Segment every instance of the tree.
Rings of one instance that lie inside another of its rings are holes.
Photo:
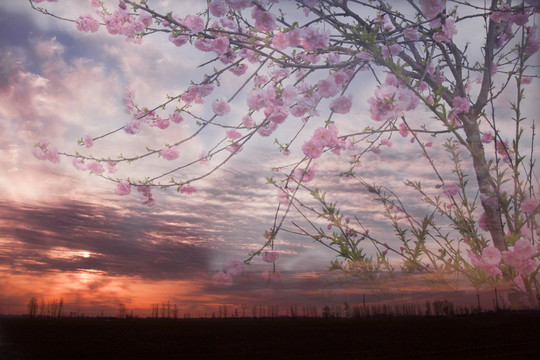
[[[538,32],[535,24],[540,7],[538,0],[481,2],[428,0],[402,2],[345,0],[299,0],[280,4],[273,0],[212,0],[200,14],[175,14],[147,1],[121,0],[117,7],[107,7],[104,1],[91,0],[102,23],[89,14],[73,20],[80,31],[96,32],[103,24],[110,34],[123,36],[135,43],[164,34],[179,51],[195,49],[207,55],[210,73],[188,85],[185,91],[169,96],[163,103],[148,107],[138,105],[133,91],[123,100],[132,117],[125,126],[102,135],[84,136],[78,143],[88,148],[118,132],[135,135],[145,126],[161,131],[188,118],[197,126],[193,132],[157,147],[149,147],[134,156],[95,157],[85,150],[71,155],[46,144],[35,144],[34,156],[57,163],[59,156],[71,158],[75,167],[114,182],[117,195],[128,195],[135,188],[147,206],[155,203],[153,188],[174,188],[183,196],[195,194],[197,182],[213,174],[260,136],[271,136],[280,127],[288,130],[274,140],[278,151],[292,159],[289,164],[276,167],[267,182],[276,188],[278,201],[273,222],[260,246],[243,261],[247,264],[259,255],[273,267],[265,276],[269,282],[278,277],[274,245],[281,231],[308,237],[337,253],[331,268],[382,285],[398,276],[426,275],[425,280],[451,284],[458,273],[476,287],[509,285],[513,290],[513,301],[525,306],[536,306],[539,292],[539,226],[538,177],[534,170],[535,112],[524,91],[538,76]],[[339,176],[360,187],[381,206],[380,212],[394,232],[395,240],[385,242],[384,237],[368,230],[372,219],[356,215],[361,209],[347,208],[348,217],[322,188],[329,163],[340,166]],[[212,129],[222,129],[223,137],[200,156],[174,163],[168,171],[140,179],[113,176],[115,169],[159,158],[172,161],[196,139]],[[423,179],[401,178],[399,182],[384,184],[368,177],[379,156],[388,154],[426,169]],[[212,278],[218,284],[228,286],[242,269],[241,262],[232,261]],[[224,98],[215,95],[221,82],[233,82],[237,75],[238,90]],[[240,122],[225,121],[232,104],[245,106],[245,115]],[[374,93],[359,105],[356,93],[363,84],[373,84]],[[371,119],[356,123],[350,114],[352,107],[363,108]],[[47,10],[32,1],[32,8],[51,16]],[[302,220],[289,223],[285,220],[294,212]],[[476,36],[459,37],[464,32]]]

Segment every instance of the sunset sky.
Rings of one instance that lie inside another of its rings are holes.
[[[2,1],[0,5],[0,183],[3,193],[0,202],[0,313],[24,313],[29,299],[33,296],[47,300],[63,298],[66,311],[115,315],[119,303],[143,317],[150,314],[151,304],[169,301],[178,305],[182,311],[197,314],[212,313],[219,305],[240,306],[276,304],[283,308],[291,304],[320,306],[335,303],[359,303],[363,293],[368,295],[368,301],[421,302],[428,298],[445,296],[415,284],[400,284],[404,290],[392,297],[376,298],[362,283],[336,286],[336,276],[326,272],[334,253],[305,238],[283,233],[276,240],[276,249],[281,255],[276,265],[283,278],[267,286],[261,274],[273,268],[257,257],[230,288],[213,285],[209,278],[232,256],[245,258],[264,243],[264,231],[271,228],[278,202],[276,189],[265,182],[273,174],[270,168],[291,163],[293,159],[285,158],[273,144],[274,136],[256,139],[223,168],[197,184],[198,192],[192,195],[179,194],[173,189],[153,191],[157,203],[152,207],[144,206],[136,191],[123,198],[114,193],[115,184],[74,168],[70,159],[63,157],[58,165],[38,160],[31,153],[34,142],[48,141],[61,151],[107,156],[140,154],[145,146],[157,148],[196,129],[194,120],[172,125],[175,130],[159,133],[153,128],[131,138],[122,132],[96,143],[90,150],[76,144],[85,134],[95,137],[125,125],[130,119],[122,102],[127,86],[135,91],[135,100],[143,106],[153,107],[162,103],[167,95],[176,95],[211,69],[196,69],[197,65],[209,59],[195,52],[174,47],[165,36],[153,36],[136,45],[109,35],[103,27],[95,34],[78,32],[74,23],[61,21],[34,11],[26,1]],[[348,168],[346,159],[340,164],[329,153],[319,164],[319,182],[350,216],[357,216],[382,239],[391,240],[392,232],[383,223],[383,214],[360,185],[339,180],[335,175]],[[393,138],[394,146],[403,150],[367,155],[362,175],[379,184],[390,184],[402,191],[404,178],[422,179],[433,188],[437,181],[425,164],[411,162],[411,151],[418,151],[407,139]],[[344,133],[358,131],[370,124],[367,100],[376,84],[367,76],[357,81],[352,114],[338,116]],[[193,141],[181,154],[182,161],[196,160],[201,152],[209,149],[225,132],[221,129],[208,131]],[[71,19],[93,11],[88,1],[60,1],[44,5],[52,12]],[[140,177],[166,171],[167,160],[155,157],[142,165],[119,167],[119,175]],[[231,75],[212,96],[231,94],[242,83]],[[247,112],[243,94],[233,105],[229,118],[240,118]],[[413,201],[410,212],[422,214],[422,206],[414,202],[415,195],[405,192],[403,199]],[[156,1],[160,8],[169,8],[181,12],[177,1]],[[472,292],[448,296],[466,302],[477,300]],[[449,162],[441,149],[433,148],[441,163]],[[203,117],[209,115],[209,108],[199,107],[194,110]],[[287,129],[281,129],[275,137],[287,138]],[[300,217],[292,213],[285,224],[290,227],[290,221]],[[191,6],[203,6],[207,2],[190,1]],[[530,94],[539,99],[540,90]],[[201,8],[192,7],[189,12],[194,13]]]

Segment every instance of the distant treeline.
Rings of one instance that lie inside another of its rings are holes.
[[[363,303],[351,305],[347,302],[319,307],[310,305],[292,305],[285,307],[280,307],[272,304],[266,305],[251,305],[241,304],[237,306],[229,305],[219,305],[216,310],[204,313],[198,313],[195,317],[189,312],[180,313],[180,307],[170,301],[152,304],[150,319],[209,318],[223,319],[228,318],[310,318],[337,319],[348,318],[352,319],[370,317],[419,316],[450,316],[476,314],[489,311],[511,310],[499,306],[499,301],[494,297],[492,308],[481,308],[479,295],[477,295],[478,303],[474,306],[461,305],[455,306],[450,300],[443,300],[427,301],[421,304],[416,303],[408,304],[380,304],[370,305],[365,303],[365,296]],[[84,313],[74,312],[65,312],[63,299],[44,300],[32,296],[27,305],[29,318],[86,317]],[[117,304],[117,314],[104,316],[103,312],[98,317],[107,317],[124,319],[140,317],[134,314],[133,310],[129,311],[124,304]]]

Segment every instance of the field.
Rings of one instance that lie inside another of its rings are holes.
[[[176,320],[72,318],[55,319],[34,319],[11,317],[0,318],[0,359],[10,360],[29,359],[264,359],[494,359],[540,359],[540,312],[511,312],[449,317],[375,317],[356,319],[293,319],[289,318],[265,319],[198,319]]]

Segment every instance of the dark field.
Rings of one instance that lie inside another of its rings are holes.
[[[240,319],[162,320],[130,319],[68,319],[54,320],[18,318],[0,318],[0,359],[14,360],[25,359],[381,359],[540,359],[540,312],[517,313],[487,314],[443,318],[439,317],[388,317],[351,319]]]

